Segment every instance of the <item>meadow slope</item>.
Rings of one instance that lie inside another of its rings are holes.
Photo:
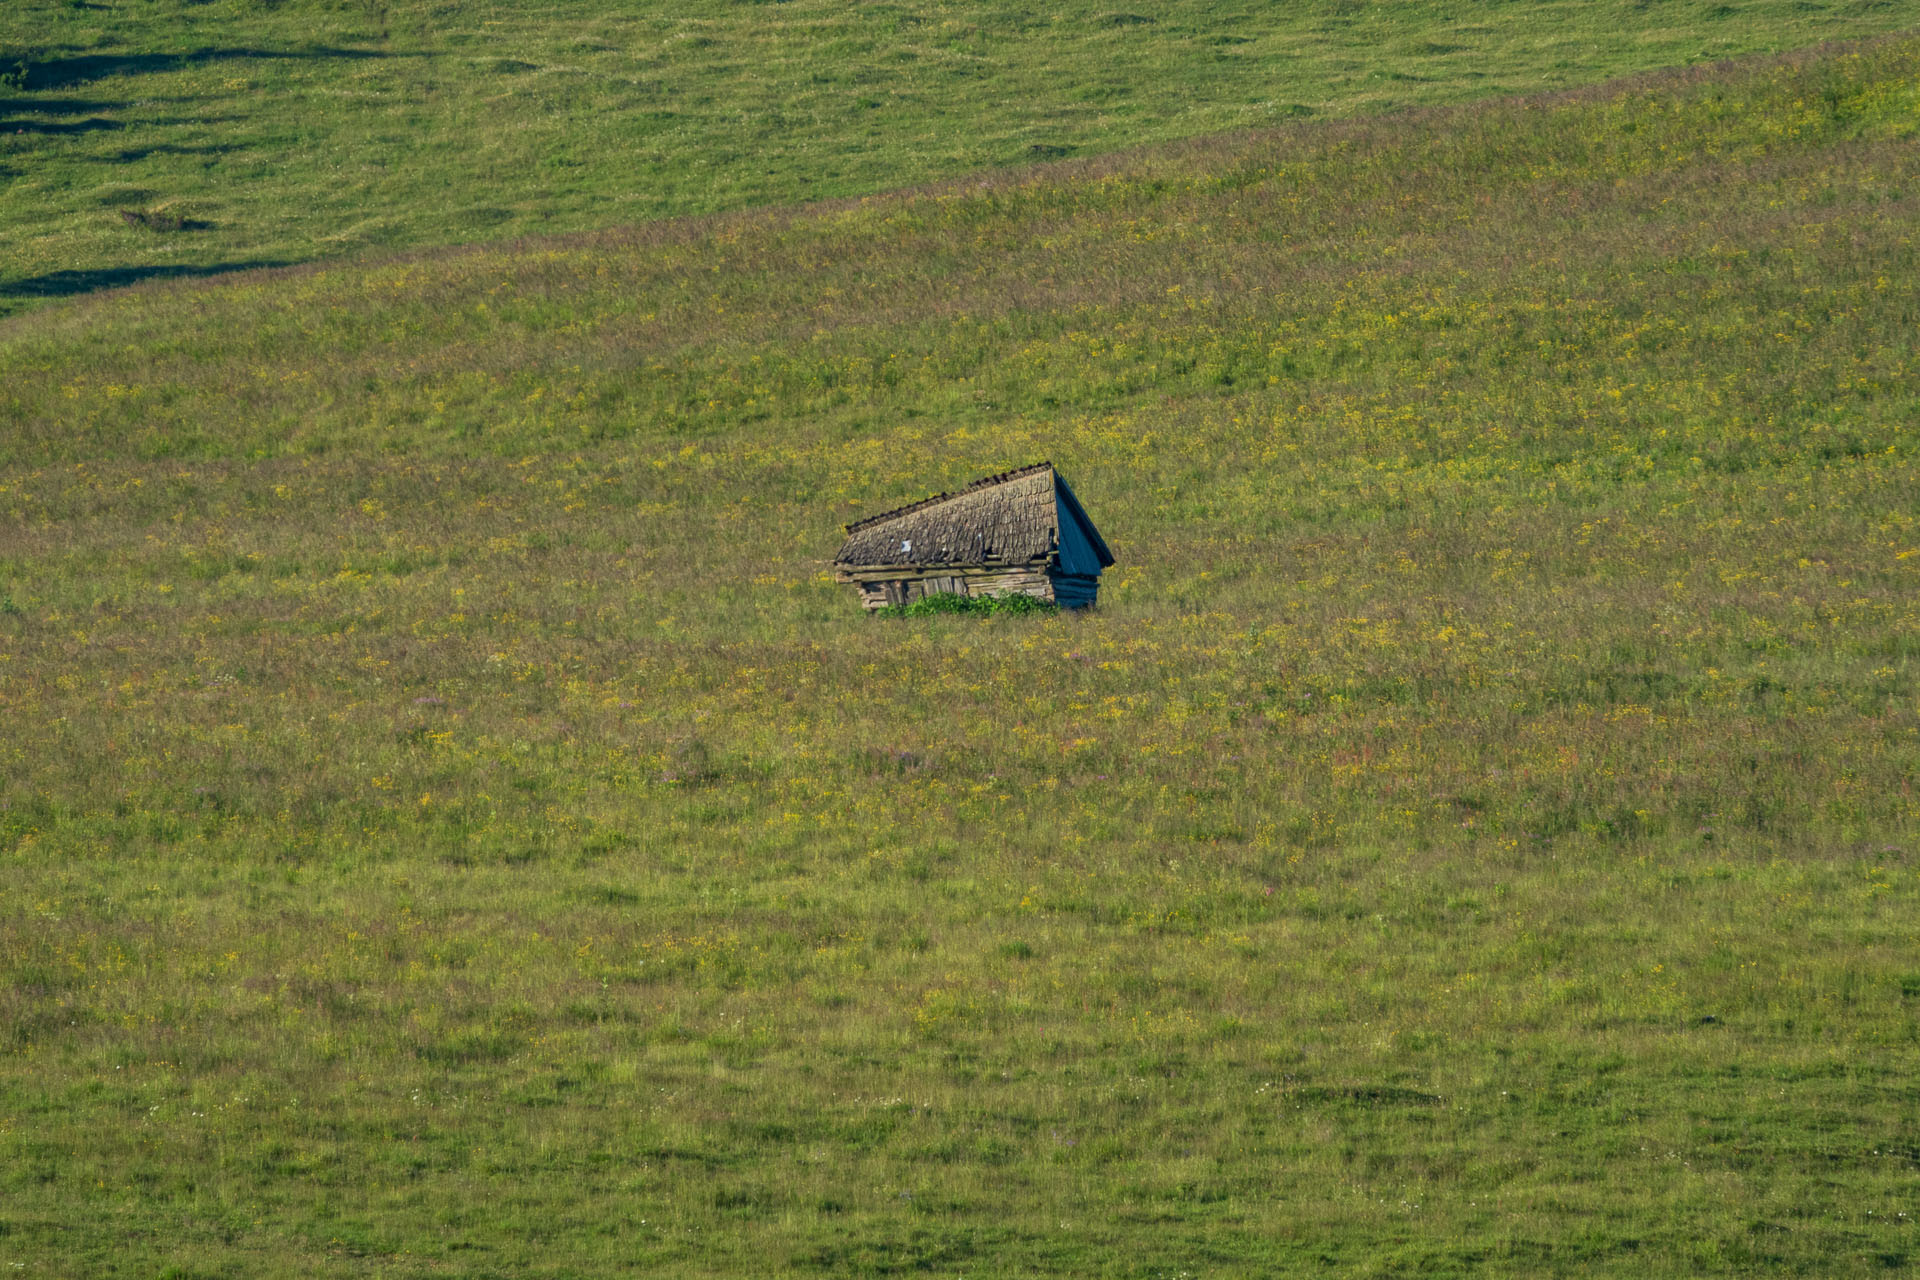
[[[53,1275],[820,1274],[1889,1275],[1914,1265],[1920,1147],[1920,811],[1920,534],[1916,486],[1920,41],[1904,37],[1537,98],[1216,138],[838,204],[105,295],[0,324],[0,1154],[0,1259]],[[1120,556],[1096,612],[1076,617],[874,621],[823,571],[848,517],[1043,456],[1060,465]]]
[[[436,245],[595,229],[676,215],[861,194],[976,170],[1316,115],[1337,116],[1577,85],[1656,67],[1780,50],[1920,25],[1915,0],[1293,0],[1284,6],[1167,0],[1134,11],[1078,0],[1032,8],[964,0],[848,4],[833,0],[688,4],[474,0],[9,0],[0,27],[0,315],[113,285]]]

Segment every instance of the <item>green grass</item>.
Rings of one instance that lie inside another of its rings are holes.
[[[874,611],[874,616],[882,618],[923,618],[947,615],[1008,616],[1051,614],[1057,611],[1057,606],[1026,595],[970,597],[947,593],[920,598],[908,604],[882,607]]]
[[[1771,51],[1915,25],[1920,8],[1884,0],[1527,0],[1523,3],[1321,0],[1281,5],[1162,3],[1131,10],[1105,5],[849,4],[826,0],[687,6],[427,0],[114,0],[9,0],[0,50],[0,314],[99,287],[415,247],[591,229],[759,205],[849,196],[996,167],[1313,116],[1340,116],[1582,84],[1648,68]],[[123,221],[122,211],[182,221],[173,231]]]
[[[1527,100],[1198,141],[852,203],[141,290],[44,308],[0,326],[0,1259],[30,1275],[769,1275],[1887,1275],[1913,1268],[1920,1075],[1916,466],[1920,41],[1902,39]],[[1090,615],[876,621],[827,572],[844,520],[1045,456],[1056,461],[1119,556]]]

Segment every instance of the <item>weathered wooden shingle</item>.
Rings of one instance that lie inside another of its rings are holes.
[[[847,525],[848,537],[835,561],[840,565],[1019,564],[1046,559],[1059,544],[1058,508],[1052,464],[1042,463],[977,481],[955,494],[943,494]]]

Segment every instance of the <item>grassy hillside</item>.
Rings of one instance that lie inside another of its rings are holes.
[[[1904,39],[1540,98],[1191,143],[829,207],[136,291],[43,310],[0,327],[0,966],[0,1254],[32,1275],[845,1274],[1888,1275],[1920,1259],[1912,1193],[1920,1163],[1920,810],[1920,506],[1916,483],[1920,42]],[[1121,558],[1090,616],[874,621],[824,574],[843,519],[1042,456],[1058,462]]]
[[[1587,83],[1630,72],[1920,24],[1911,0],[1523,0],[1519,3],[1321,0],[1274,5],[1168,2],[1131,11],[1082,1],[1029,8],[983,3],[733,3],[705,6],[478,0],[9,0],[0,30],[0,313],[110,285],[399,248],[592,229],[667,216],[856,194],[993,167],[1313,115],[1339,115]]]

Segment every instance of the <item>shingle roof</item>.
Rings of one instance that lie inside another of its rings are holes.
[[[1016,564],[1045,559],[1059,547],[1060,497],[1083,523],[1107,564],[1112,561],[1098,535],[1048,461],[977,480],[955,494],[941,494],[847,525],[848,538],[835,560],[840,565]]]

